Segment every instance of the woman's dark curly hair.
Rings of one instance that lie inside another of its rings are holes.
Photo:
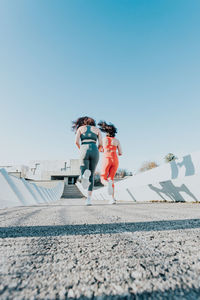
[[[117,132],[117,128],[111,123],[108,124],[104,121],[100,121],[98,124],[99,127],[101,131],[107,133],[107,135],[111,137],[115,137],[115,136]]]
[[[76,132],[78,129],[80,127],[84,125],[96,126],[96,123],[94,119],[87,116],[83,116],[85,117],[81,117],[74,121],[72,121],[72,130]]]

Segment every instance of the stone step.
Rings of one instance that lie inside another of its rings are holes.
[[[82,198],[83,196],[81,192],[79,190],[76,185],[65,185],[63,193],[62,198]]]

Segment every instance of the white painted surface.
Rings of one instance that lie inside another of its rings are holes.
[[[26,166],[24,165],[8,165],[0,166],[0,170],[2,168],[6,170],[9,174],[13,174],[16,176],[21,177],[32,180],[39,180],[46,181],[51,180],[52,176],[59,176],[64,177],[75,176],[79,176],[80,174],[80,163],[79,159],[72,159],[68,160],[38,160],[29,162]]]
[[[171,162],[172,163],[166,163],[156,168],[128,178],[119,182],[115,183],[115,196],[116,200],[125,201],[191,201],[189,202],[200,201],[200,152],[196,152],[191,154],[186,155],[181,158]],[[93,198],[99,200],[108,199],[107,188],[103,187],[93,192]],[[87,191],[83,190],[80,184],[77,185],[85,196],[87,195]]]
[[[80,163],[78,159],[71,159],[66,161],[64,160],[51,160],[53,161],[47,160],[48,161],[42,160],[32,161],[29,166],[29,169],[26,174],[26,178],[27,178],[35,180],[41,180],[45,181],[50,180],[52,176],[64,176],[62,177],[69,176],[79,176],[80,172]]]
[[[5,176],[5,174],[7,174],[4,169],[0,169],[0,207],[2,208],[5,206],[9,207],[22,205],[22,204],[17,195],[14,191],[12,187],[10,185],[8,181],[9,181],[9,177]]]
[[[52,188],[56,187],[59,182],[63,182],[63,180],[56,180],[40,181],[33,181],[29,180],[30,183],[34,183],[38,186],[40,186],[48,188]]]
[[[38,186],[34,183],[30,183],[27,181],[8,174],[5,169],[0,169],[0,208],[19,206],[36,205],[40,203],[48,203],[56,201],[60,199],[62,195],[64,187],[64,182],[59,182],[56,186],[52,188],[48,188],[40,186]]]

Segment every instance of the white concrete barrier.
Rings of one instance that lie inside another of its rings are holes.
[[[196,152],[191,154],[186,155],[181,158],[171,162],[172,163],[166,163],[158,167],[140,174],[136,175],[115,183],[115,194],[116,200],[125,201],[179,201],[200,202],[200,152]],[[99,200],[108,199],[107,188],[103,187],[93,192],[93,198]],[[87,192],[79,184],[77,185],[82,192],[86,197]]]
[[[9,207],[35,205],[43,203],[50,203],[56,201],[60,199],[62,195],[64,187],[64,182],[59,182],[55,187],[51,188],[46,188],[41,186],[37,186],[35,183],[30,183],[24,179],[20,179],[14,176],[8,174],[5,169],[0,169],[0,209]]]

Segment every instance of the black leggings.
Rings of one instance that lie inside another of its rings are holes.
[[[87,168],[88,169],[91,171],[91,175],[89,179],[90,183],[89,188],[88,186],[88,191],[92,191],[93,190],[94,182],[94,176],[95,170],[99,160],[99,153],[96,143],[90,143],[86,144],[82,144],[80,148],[80,164],[81,174],[82,176],[84,172]]]

